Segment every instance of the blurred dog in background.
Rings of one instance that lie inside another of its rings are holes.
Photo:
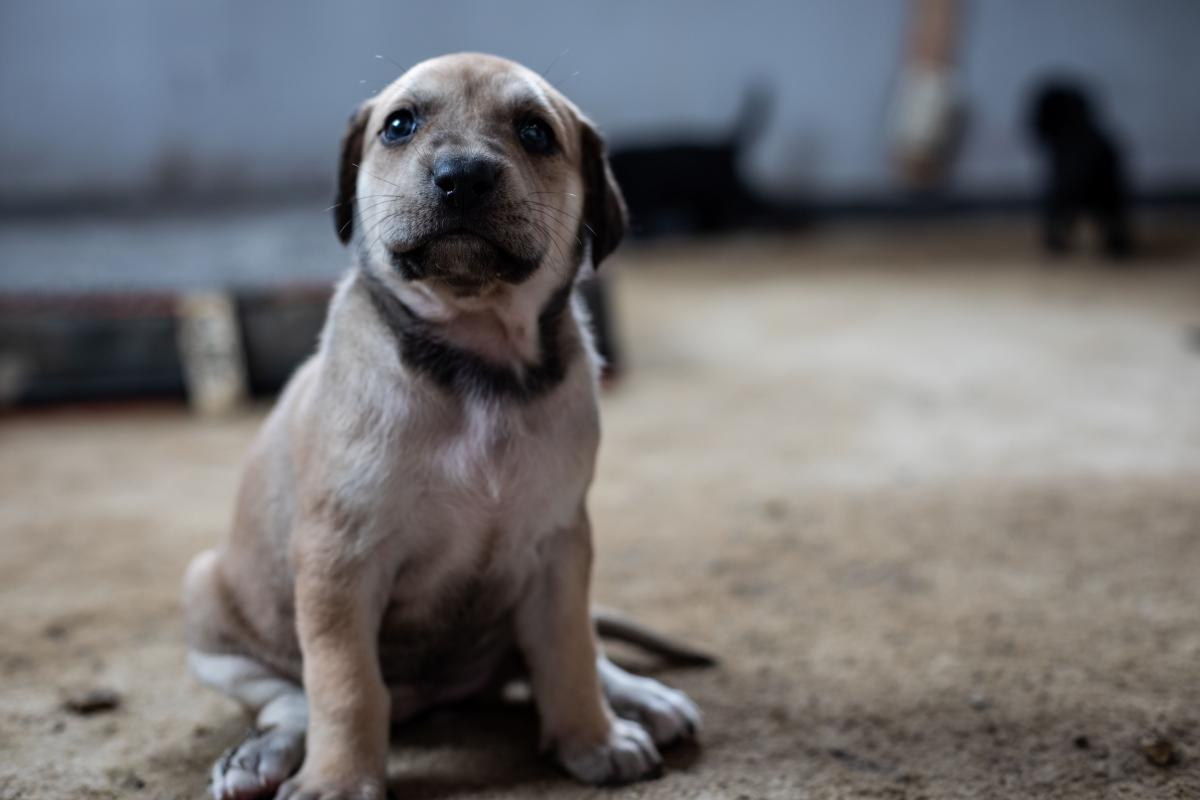
[[[1120,149],[1098,120],[1086,89],[1079,83],[1068,79],[1043,82],[1034,94],[1029,111],[1029,130],[1045,157],[1045,183],[1043,191],[1043,243],[1049,252],[1059,254],[1069,250],[1074,229],[1081,218],[1089,218],[1098,228],[1106,254],[1113,258],[1127,257],[1133,252],[1133,245],[1128,218],[1129,194]]]
[[[663,137],[658,142],[615,147],[610,159],[613,171],[622,188],[630,213],[632,234],[651,236],[664,233],[709,233],[732,230],[753,221],[767,210],[767,206],[742,176],[739,165],[765,125],[770,112],[771,98],[767,88],[756,86],[748,90],[730,128],[710,139],[682,136]]]

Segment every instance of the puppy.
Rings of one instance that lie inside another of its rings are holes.
[[[1128,220],[1129,194],[1120,151],[1112,139],[1099,125],[1084,87],[1069,81],[1043,83],[1030,104],[1029,125],[1031,135],[1045,154],[1045,187],[1043,191],[1043,244],[1050,253],[1060,254],[1068,249],[1073,229],[1080,217],[1089,217],[1100,230],[1106,254],[1112,258],[1122,258],[1131,254],[1133,247]]]
[[[539,76],[515,63],[486,55],[457,54],[421,63],[363,105],[351,119],[342,147],[334,223],[358,264],[335,291],[317,354],[297,370],[248,455],[229,540],[192,561],[184,581],[190,668],[198,679],[240,700],[255,716],[255,730],[213,766],[212,793],[224,798],[383,798],[389,724],[481,692],[520,668],[528,677],[541,721],[543,743],[573,776],[588,783],[626,782],[655,776],[661,765],[658,747],[696,735],[701,715],[684,694],[620,669],[598,652],[588,606],[592,543],[585,501],[599,438],[595,358],[572,291],[578,274],[608,257],[625,233],[625,210],[599,135],[580,111]]]

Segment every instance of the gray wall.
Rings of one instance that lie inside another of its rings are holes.
[[[810,190],[828,197],[877,195],[894,190],[884,129],[905,23],[905,4],[895,0],[796,0],[777,2],[615,1],[580,4],[565,2],[297,2],[125,0],[6,0],[0,19],[0,106],[4,111],[0,156],[0,198],[9,204],[163,192],[278,191],[330,185],[337,139],[354,104],[400,71],[377,53],[405,65],[449,50],[478,49],[500,53],[544,70],[615,138],[634,136],[663,127],[719,132],[729,122],[747,85],[764,78],[777,93],[775,110],[750,166],[755,182],[774,191]],[[1034,174],[1018,120],[1023,95],[1032,77],[1051,67],[1071,68],[1095,77],[1120,134],[1135,148],[1134,171],[1143,190],[1200,184],[1200,45],[1200,3],[1195,0],[970,0],[964,78],[970,99],[971,131],[958,172],[959,188],[976,193],[1023,191]]]

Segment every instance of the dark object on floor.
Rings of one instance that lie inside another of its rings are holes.
[[[589,318],[596,348],[604,363],[602,377],[606,379],[615,379],[622,370],[621,352],[618,343],[606,279],[602,275],[580,282],[578,290],[586,308]]]
[[[748,90],[730,131],[705,140],[687,134],[661,137],[656,143],[615,146],[609,159],[629,209],[633,235],[650,236],[667,233],[709,233],[739,228],[770,212],[769,207],[744,180],[738,165],[765,124],[771,102],[768,92],[760,87]]]
[[[115,690],[104,688],[94,688],[74,693],[67,697],[63,704],[64,708],[72,713],[85,716],[114,710],[120,705],[121,697]]]
[[[105,401],[135,397],[185,397],[184,379],[176,343],[175,297],[165,294],[97,295],[40,294],[0,297],[0,406],[75,401]]]
[[[272,396],[281,390],[293,371],[315,351],[331,293],[328,287],[321,285],[300,285],[241,291],[236,296],[237,314],[240,326],[251,395],[258,397]]]
[[[0,297],[0,409],[9,406],[156,398],[184,399],[187,395],[179,343],[178,296],[167,294],[106,294],[84,295],[44,294]],[[264,397],[276,394],[299,364],[314,352],[331,292],[330,287],[319,284],[300,284],[237,291],[232,295],[245,363],[246,378],[251,396]],[[598,352],[605,360],[604,378],[614,378],[623,364],[603,276],[583,282],[580,291],[591,318]]]
[[[47,294],[0,297],[0,406],[158,398],[182,399],[188,395],[179,344],[179,296],[165,293],[68,295]],[[232,294],[251,395],[268,397],[278,391],[295,368],[314,351],[330,294],[328,286],[303,284],[242,291]]]
[[[1179,751],[1172,740],[1161,734],[1155,733],[1150,733],[1139,742],[1139,748],[1148,762],[1158,767],[1168,767],[1179,763],[1180,759]]]
[[[1069,249],[1073,230],[1080,218],[1090,218],[1100,231],[1105,252],[1109,257],[1120,258],[1131,255],[1133,247],[1128,218],[1129,197],[1120,148],[1100,125],[1087,92],[1080,84],[1067,80],[1055,80],[1044,83],[1035,91],[1029,114],[1030,132],[1045,156],[1045,183],[1043,199],[1043,242],[1050,253],[1063,253]]]

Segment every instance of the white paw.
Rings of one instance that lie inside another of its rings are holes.
[[[369,778],[328,780],[318,777],[306,776],[302,769],[301,773],[284,783],[276,796],[276,800],[385,800],[386,791],[381,781]]]
[[[285,728],[274,728],[253,734],[229,750],[214,764],[211,775],[211,790],[215,800],[248,800],[271,797],[279,786],[299,767],[304,755],[304,731]]]
[[[682,692],[664,685],[658,681],[626,672],[610,662],[600,664],[600,672],[606,696],[615,713],[622,717],[639,723],[648,731],[658,745],[665,746],[697,737],[701,726],[701,713],[695,704]]]
[[[615,719],[607,741],[599,745],[577,748],[569,746],[559,746],[559,758],[564,767],[577,779],[588,784],[617,784],[658,777],[662,770],[661,757],[647,732],[639,724],[623,719]]]

